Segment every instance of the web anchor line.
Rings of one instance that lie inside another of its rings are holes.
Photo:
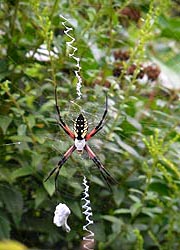
[[[90,225],[94,224],[93,220],[91,218],[93,214],[92,212],[91,203],[89,197],[89,185],[88,185],[86,177],[84,176],[83,180],[84,190],[83,192],[84,196],[82,199],[82,201],[86,202],[84,204],[82,207],[84,209],[83,213],[85,216],[86,221],[86,225],[83,226],[83,230],[87,232],[88,233],[87,235],[83,237],[84,244],[83,245],[83,249],[91,250],[95,249],[91,247],[94,247],[94,234],[89,228]]]
[[[77,70],[74,71],[76,77],[78,81],[77,82],[76,89],[78,97],[79,100],[82,96],[81,90],[82,84],[82,79],[80,75],[80,69],[81,71],[80,62],[80,58],[75,56],[74,53],[75,55],[75,53],[78,49],[72,45],[75,41],[75,38],[70,35],[69,32],[73,30],[73,28],[71,27],[66,26],[66,22],[69,22],[64,16],[60,15],[61,18],[65,20],[65,22],[62,22],[62,24],[65,28],[64,33],[72,40],[68,42],[66,42],[67,46],[68,47],[72,49],[73,51],[73,52],[68,54],[70,58],[71,56],[76,62],[76,63]]]

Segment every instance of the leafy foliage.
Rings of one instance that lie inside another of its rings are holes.
[[[147,250],[175,250],[180,248],[180,217],[179,213],[180,203],[179,197],[180,187],[180,161],[179,100],[180,78],[178,73],[180,69],[179,58],[179,29],[178,4],[174,1],[139,1],[135,4],[131,1],[44,1],[6,0],[1,3],[0,18],[1,47],[0,56],[0,157],[0,239],[13,239],[31,247],[42,249],[79,249],[83,234],[82,230],[84,221],[81,210],[82,179],[85,173],[90,182],[90,197],[93,209],[95,224],[96,249]],[[70,127],[80,111],[85,111],[90,128],[95,126],[103,113],[105,98],[103,91],[108,91],[108,117],[103,131],[90,141],[104,165],[117,180],[118,184],[113,186],[111,191],[107,188],[98,171],[86,156],[79,156],[75,152],[62,169],[58,179],[59,191],[55,192],[53,177],[45,183],[45,178],[72,142],[57,125],[54,97],[54,87],[57,83],[58,89],[59,105],[64,118]],[[78,101],[76,90],[77,80],[74,75],[75,63],[69,56],[66,44],[69,38],[62,32],[64,28],[59,13],[70,19],[69,27],[73,27],[71,35],[76,38],[77,56],[81,58],[81,74],[83,81],[82,90],[83,98]],[[68,235],[53,225],[52,220],[54,208],[60,202],[64,202],[70,207],[72,214],[69,220],[72,230]]]

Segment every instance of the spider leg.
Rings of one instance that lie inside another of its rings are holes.
[[[104,167],[100,161],[96,156],[89,146],[87,145],[86,144],[85,149],[87,152],[90,158],[91,158],[98,168],[99,169],[102,176],[108,185],[111,190],[111,185],[109,184],[113,183],[117,183],[117,182]]]
[[[58,115],[59,119],[58,124],[73,140],[75,136],[74,135],[74,134],[66,124],[63,120],[61,116],[60,110],[58,105],[57,98],[57,86],[55,86],[55,105]]]
[[[57,180],[59,173],[60,170],[63,165],[67,160],[72,153],[73,153],[76,148],[74,144],[73,146],[70,147],[63,156],[61,160],[60,160],[55,168],[50,172],[48,176],[45,180],[45,183],[56,171],[55,178],[55,186],[57,190]]]
[[[104,113],[102,117],[102,118],[99,123],[90,133],[86,135],[86,141],[90,139],[91,139],[92,135],[93,136],[102,129],[104,125],[103,123],[108,111],[108,98],[106,93],[106,100]]]

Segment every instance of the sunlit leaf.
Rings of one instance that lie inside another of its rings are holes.
[[[16,241],[10,240],[3,240],[5,241],[1,241],[0,244],[0,250],[26,250],[27,248],[26,246]]]
[[[131,213],[130,209],[122,208],[120,209],[118,209],[114,211],[114,214],[130,214]]]

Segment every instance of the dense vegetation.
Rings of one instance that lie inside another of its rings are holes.
[[[0,63],[0,214],[0,238],[17,240],[29,248],[62,250],[79,249],[85,232],[83,232],[84,218],[81,208],[82,181],[84,175],[89,179],[90,189],[90,198],[92,204],[96,244],[95,249],[122,250],[180,250],[180,122],[180,105],[179,101],[180,91],[180,47],[178,43],[180,36],[180,8],[178,2],[168,0],[148,1],[101,1],[31,0],[5,0],[0,3],[0,32],[1,36]],[[58,192],[55,192],[53,177],[45,183],[44,180],[71,144],[71,139],[58,127],[54,98],[54,86],[58,85],[58,102],[64,119],[71,128],[75,119],[80,112],[84,111],[90,128],[96,126],[104,111],[105,97],[104,91],[108,92],[108,116],[103,130],[90,140],[91,146],[111,174],[119,182],[109,189],[91,160],[85,154],[81,156],[75,152],[62,168],[58,181]],[[75,38],[76,54],[80,59],[82,83],[82,99],[77,99],[76,87],[77,79],[74,74],[75,62],[69,55],[66,42],[70,40],[64,33],[64,28],[60,14],[69,19],[68,27],[74,27],[70,33]],[[52,223],[55,206],[60,202],[65,202],[70,208],[72,213],[68,221],[71,228],[69,235]],[[4,250],[12,250],[6,246]]]

